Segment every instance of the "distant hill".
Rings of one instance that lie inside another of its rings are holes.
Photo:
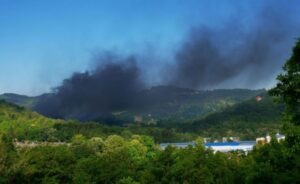
[[[89,137],[98,135],[105,136],[114,133],[127,135],[128,131],[134,133],[154,136],[156,141],[182,141],[191,140],[196,136],[210,137],[219,138],[225,136],[237,136],[244,140],[251,139],[264,135],[269,132],[278,130],[282,124],[281,116],[284,108],[282,104],[277,104],[273,103],[272,98],[263,90],[251,91],[253,90],[228,90],[198,91],[178,89],[167,91],[171,88],[160,88],[144,91],[144,99],[148,95],[153,98],[148,107],[137,111],[116,112],[110,117],[105,117],[97,121],[107,123],[113,120],[115,124],[126,121],[132,124],[134,120],[131,116],[142,116],[142,122],[137,126],[131,125],[124,127],[116,127],[106,126],[102,124],[80,123],[72,121],[56,120],[45,117],[28,109],[0,100],[0,133],[8,133],[13,135],[20,140],[58,140],[63,141],[71,139],[73,135],[81,133]],[[181,111],[176,109],[180,109],[184,107],[190,107],[191,110],[185,109]],[[147,126],[149,122],[154,122],[158,123],[155,125]],[[257,96],[261,97],[260,101],[257,101]],[[149,118],[148,113],[153,113]],[[161,98],[161,94],[167,95]],[[175,109],[174,111],[170,111],[170,109]],[[153,95],[156,93],[160,95]],[[188,113],[189,111],[194,113]]]
[[[205,91],[201,91],[189,89],[175,87],[169,86],[158,86],[142,91],[139,95],[140,101],[142,101],[145,105],[138,109],[129,110],[123,113],[128,115],[128,113],[134,114],[138,114],[143,117],[147,119],[157,119],[157,120],[173,118],[181,121],[197,117],[202,117],[211,113],[220,111],[237,103],[253,98],[258,95],[267,92],[264,90],[232,89],[222,89]]]
[[[203,117],[209,114],[223,110],[235,104],[249,99],[266,92],[265,90],[233,89],[223,89],[202,91],[171,86],[157,86],[141,91],[138,95],[139,100],[137,101],[142,104],[137,104],[138,108],[126,109],[120,112],[114,112],[108,117],[99,117],[92,120],[111,123],[110,121],[116,124],[120,124],[132,122],[134,121],[136,116],[141,117],[142,123],[155,122],[159,120],[174,118],[179,121],[186,121],[186,120],[198,117]],[[12,94],[2,94],[0,98],[12,103],[40,112],[36,107],[37,101],[50,94],[45,94],[41,96],[34,97],[30,97],[22,95]]]
[[[35,105],[39,97],[30,97],[25,95],[21,95],[12,93],[7,93],[0,95],[0,99],[2,99],[8,102],[24,107],[31,109],[34,108]]]
[[[265,93],[261,94],[261,99],[252,98],[252,99],[242,102],[236,104],[231,107],[227,108],[221,112],[213,113],[209,115],[204,118],[200,118],[189,123],[184,125],[182,129],[189,132],[197,132],[203,135],[210,136],[231,136],[235,135],[244,138],[251,138],[256,137],[260,135],[264,135],[269,132],[273,131],[277,131],[283,123],[282,115],[284,108],[283,104],[278,104],[273,102],[272,98],[268,94]]]
[[[112,113],[111,115],[99,117],[91,120],[110,124],[121,125],[131,123],[137,123],[141,125],[156,124],[162,121],[172,124],[175,122],[185,122],[196,118],[200,118],[212,113],[221,111],[235,104],[249,99],[254,98],[258,95],[266,92],[264,89],[260,90],[238,89],[223,89],[202,91],[171,86],[157,86],[141,91],[137,96],[138,101],[137,108],[125,109],[121,111]]]

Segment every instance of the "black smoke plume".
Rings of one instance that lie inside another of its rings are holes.
[[[82,73],[74,73],[70,78],[63,81],[62,85],[56,88],[53,93],[42,96],[36,107],[36,110],[41,113],[48,116],[58,118],[74,118],[82,120],[91,120],[101,116],[105,116],[111,112],[131,108],[133,108],[136,104],[135,98],[137,94],[143,87],[143,83],[140,79],[140,72],[137,66],[135,57],[121,58],[117,56],[111,55],[108,57],[103,57],[99,63],[104,63],[104,65],[98,65],[95,70]]]
[[[300,31],[299,26],[296,26],[293,18],[294,14],[288,9],[283,9],[288,5],[284,4],[283,6],[266,5],[258,15],[251,15],[256,18],[254,22],[247,21],[248,17],[244,17],[242,12],[233,17],[228,23],[217,28],[213,28],[202,26],[198,26],[194,27],[176,54],[175,59],[175,70],[171,79],[171,84],[176,84],[182,87],[197,88],[215,88],[225,82],[231,86],[239,86],[232,83],[237,82],[242,86],[255,87],[261,81],[268,81],[281,67],[288,53],[286,49],[289,45],[288,42],[296,31]]]
[[[284,5],[268,6],[264,7],[258,15],[252,15],[252,22],[248,17],[244,17],[241,11],[229,21],[218,27],[197,26],[191,29],[189,36],[185,39],[179,48],[174,54],[174,61],[172,67],[165,68],[162,76],[154,76],[162,78],[162,85],[168,85],[200,89],[216,88],[221,86],[225,83],[227,87],[256,87],[257,83],[268,81],[273,78],[281,68],[285,58],[289,54],[288,50],[292,44],[295,32],[300,33],[299,25],[294,20],[292,16],[298,16],[298,12],[292,11]],[[113,113],[111,112],[134,109],[144,109],[166,100],[170,97],[170,93],[162,88],[152,88],[156,90],[140,92],[145,88],[145,83],[149,84],[151,79],[141,75],[140,69],[147,70],[150,68],[139,68],[137,64],[138,62],[136,57],[122,57],[111,54],[96,60],[99,64],[94,70],[83,73],[75,73],[70,78],[63,81],[62,85],[56,88],[53,93],[41,97],[39,102],[36,107],[37,111],[48,116],[58,118],[74,118],[82,120],[93,120]]]

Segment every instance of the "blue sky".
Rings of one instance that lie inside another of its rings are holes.
[[[212,0],[202,1],[196,0],[91,0],[0,0],[0,93],[11,92],[30,95],[35,95],[47,92],[53,87],[59,85],[62,80],[76,71],[84,71],[92,67],[91,60],[94,53],[103,50],[116,50],[122,54],[137,53],[153,47],[157,55],[167,57],[178,45],[192,26],[197,25],[207,25],[211,27],[218,26],[226,21],[234,14],[241,11],[251,19],[251,13],[255,13],[260,6],[261,1],[246,1],[230,0],[226,1]],[[148,65],[161,65],[161,60]]]

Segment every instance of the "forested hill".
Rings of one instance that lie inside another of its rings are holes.
[[[77,123],[70,123],[66,121],[50,119],[24,108],[2,101],[0,105],[0,132],[12,131],[19,139],[60,140],[66,140],[79,132],[87,136],[92,135],[108,135],[112,132],[121,135],[123,131],[128,130],[133,133],[149,135],[154,136],[156,141],[165,141],[188,140],[197,135],[208,137],[237,136],[243,139],[252,139],[256,137],[264,135],[269,132],[278,130],[282,123],[281,116],[283,110],[283,106],[279,104],[275,104],[265,90],[254,90],[240,89],[224,90],[202,91],[165,86],[158,86],[141,92],[139,97],[146,100],[146,107],[136,110],[130,110],[112,114],[109,118],[98,119],[98,122],[111,125],[113,120],[115,125],[131,124],[131,128],[113,127],[107,127],[103,125],[90,124],[86,126]],[[1,96],[12,102],[32,108],[37,101],[39,97],[30,97],[12,94],[6,94]],[[134,117],[141,116],[141,122],[135,122]],[[256,101],[256,96],[262,96],[262,101]],[[181,132],[186,132],[189,134],[179,133]]]
[[[85,136],[86,138],[99,137],[107,137],[111,135],[119,135],[125,138],[129,138],[133,135],[137,134],[142,135],[148,135],[154,138],[155,142],[165,142],[188,141],[193,140],[196,136],[193,134],[186,134],[167,129],[155,127],[148,127],[132,126],[128,127],[110,126],[99,123],[88,122],[86,123],[80,123],[79,121],[69,120],[58,120],[45,117],[28,109],[0,100],[0,135],[5,134],[12,138],[16,139],[19,141],[29,141],[52,142],[70,142],[73,137],[79,134]]]
[[[278,130],[283,123],[282,115],[284,108],[283,104],[273,102],[272,98],[267,94],[265,93],[261,95],[262,99],[258,101],[254,98],[234,105],[226,109],[221,112],[211,114],[203,118],[195,120],[191,123],[185,124],[183,129],[187,131],[193,132],[197,132],[203,135],[215,137],[226,136],[238,136],[245,139],[249,138],[253,138],[264,135],[267,133]]]
[[[12,93],[5,93],[1,95],[0,94],[0,99],[2,99],[8,102],[24,107],[29,108],[29,109],[34,108],[35,104],[37,101],[39,97],[30,97],[25,95],[21,95]]]
[[[150,113],[156,117],[161,118],[172,117],[176,116],[176,118],[189,118],[197,116],[202,116],[214,112],[218,111],[234,104],[254,97],[259,94],[266,92],[265,90],[234,89],[223,89],[203,91],[194,90],[175,87],[169,86],[159,86],[146,90],[142,91],[140,94],[141,101],[145,101],[145,106],[141,109],[141,113]]]
[[[135,109],[125,109],[120,112],[113,112],[109,119],[120,124],[125,123],[132,122],[136,116],[140,116],[144,120],[143,123],[147,123],[148,121],[174,118],[181,121],[198,117],[203,117],[211,113],[220,111],[235,104],[251,98],[255,98],[255,96],[266,92],[265,90],[233,89],[225,89],[202,91],[171,86],[158,86],[143,90],[137,95],[140,103],[139,107]],[[4,99],[9,102],[40,112],[36,105],[40,99],[47,97],[47,94],[35,97],[31,97],[14,94],[4,94],[0,95],[0,99]],[[104,122],[108,120],[102,117],[92,119]]]
[[[36,135],[42,133],[39,131],[52,127],[55,123],[59,123],[63,121],[59,120],[53,120],[45,117],[37,113],[24,108],[4,101],[5,100],[0,100],[0,133],[8,133],[12,135],[14,137],[21,139],[25,139],[25,137],[31,139],[33,139],[41,135]]]

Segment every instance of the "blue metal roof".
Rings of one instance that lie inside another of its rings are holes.
[[[209,147],[212,146],[233,146],[248,145],[255,145],[256,142],[254,141],[242,141],[238,142],[225,142],[209,143],[205,143],[205,146]]]
[[[205,146],[209,146],[207,147],[212,146],[237,146],[241,144],[238,142],[217,142],[215,143],[205,143]]]
[[[256,141],[241,141],[237,142],[220,142],[212,143],[214,142],[206,143],[204,145],[205,147],[220,146],[250,146],[254,146],[256,143]],[[163,148],[168,147],[166,146],[171,145],[177,147],[184,148],[188,146],[188,145],[195,146],[195,143],[193,142],[181,142],[177,143],[162,143],[159,145]]]

